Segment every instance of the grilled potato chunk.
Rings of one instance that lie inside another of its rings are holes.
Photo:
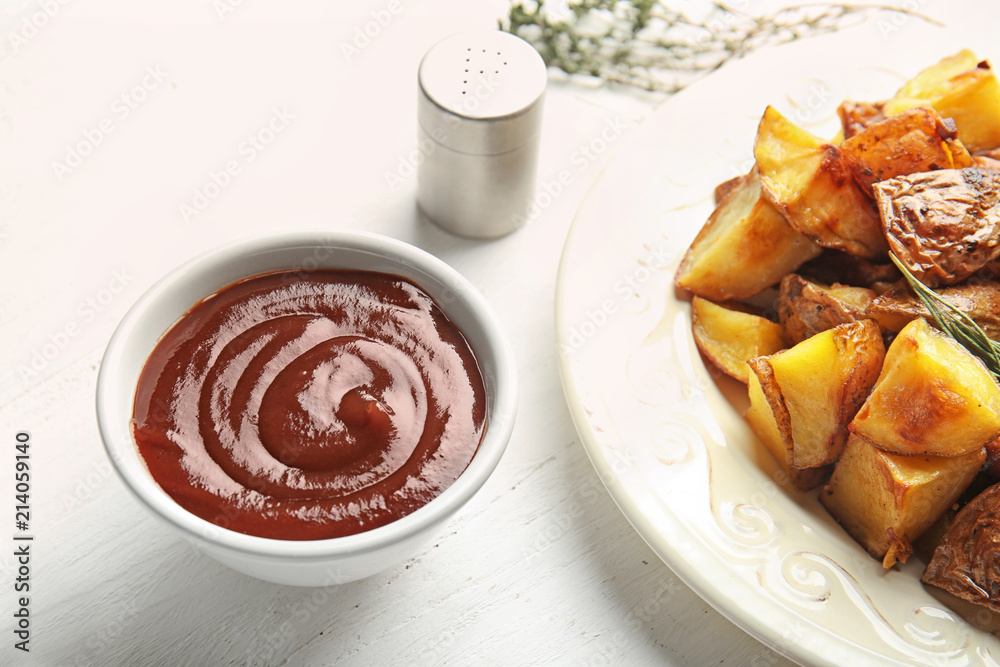
[[[868,127],[843,142],[840,146],[843,156],[864,191],[870,193],[874,183],[898,176],[941,169],[962,168],[975,165],[972,156],[957,138],[957,132],[953,121],[943,118],[930,107],[914,107]]]
[[[790,342],[799,343],[821,332],[843,324],[867,318],[866,310],[876,295],[871,289],[839,285],[827,286],[807,280],[796,274],[790,274],[781,280],[778,302],[778,315]]]
[[[918,538],[941,517],[976,476],[985,458],[985,450],[981,447],[953,457],[895,455],[882,449],[866,439],[852,433],[829,481],[820,494],[821,502],[842,527],[875,558],[882,559],[884,568],[892,567],[897,561],[905,563],[912,552],[912,542]]]
[[[751,369],[751,405],[746,417],[754,430],[788,472],[820,468],[836,462],[848,436],[847,425],[866,398],[880,371],[885,352],[879,328],[873,320],[861,320],[824,331],[786,350],[747,362]]]
[[[1000,146],[1000,84],[988,62],[979,60],[971,50],[966,49],[944,59],[920,72],[897,91],[893,98],[887,101],[883,109],[885,116],[891,116],[916,106],[930,104],[944,117],[954,119],[961,140],[971,152],[993,149]]]
[[[788,346],[783,326],[754,314],[724,307],[696,296],[692,300],[692,327],[694,339],[702,354],[729,376],[748,384],[750,371],[746,361],[752,358],[775,353]]]
[[[1000,387],[982,362],[949,336],[933,328],[921,317],[905,325],[888,348],[881,373],[870,395],[850,424],[851,431],[866,438],[888,452],[900,455],[960,456],[981,448],[1000,434]]]
[[[845,250],[854,255],[871,259],[884,256],[887,248],[877,211],[870,199],[857,184],[839,149],[793,123],[769,105],[760,123],[754,147],[764,197],[787,218],[792,226],[820,246]]]
[[[677,285],[699,296],[715,301],[747,298],[778,282],[784,275],[820,253],[820,248],[790,226],[780,213],[762,198],[759,172],[755,169],[733,187],[713,213],[694,240],[680,263],[675,279]]]

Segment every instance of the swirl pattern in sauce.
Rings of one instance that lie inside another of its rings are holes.
[[[149,357],[139,379],[134,406],[133,432],[140,454],[157,483],[185,509],[217,525],[251,535],[290,540],[323,539],[359,533],[389,523],[423,506],[455,481],[473,458],[485,430],[486,408],[484,384],[473,352],[461,333],[426,293],[405,279],[377,272],[320,270],[260,274],[229,286],[199,302],[164,335]]]

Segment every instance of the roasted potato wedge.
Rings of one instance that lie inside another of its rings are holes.
[[[844,250],[852,254],[869,259],[883,257],[888,250],[877,211],[870,199],[859,187],[838,148],[796,125],[769,106],[760,122],[754,148],[764,197],[785,216],[792,226],[820,246]]]
[[[955,285],[936,288],[935,292],[954,306],[968,315],[993,339],[1000,340],[1000,283],[993,281],[978,280],[965,282]],[[921,316],[933,325],[933,317],[920,300],[912,292],[904,281],[900,281],[890,289],[875,298],[867,308],[866,314],[877,321],[884,331],[899,332],[909,321]]]
[[[836,462],[848,435],[847,425],[866,398],[880,371],[885,352],[880,332],[873,320],[864,320],[842,325],[816,335],[786,350],[747,362],[767,403],[756,401],[752,390],[747,420],[787,471],[819,468]],[[780,438],[774,439],[767,421],[774,421]]]
[[[898,176],[941,169],[963,168],[975,165],[972,156],[957,138],[957,132],[953,121],[943,118],[931,108],[922,106],[908,109],[883,121],[871,125],[843,142],[840,147],[843,156],[864,191],[870,193],[874,183]]]
[[[923,582],[940,588],[960,598],[988,608],[995,612],[1000,612],[1000,503],[1000,484],[994,484],[980,493],[957,513],[937,547],[921,578]]]
[[[783,276],[820,252],[820,248],[790,226],[780,213],[762,198],[759,174],[754,168],[725,198],[712,214],[683,257],[675,277],[678,286],[706,299],[717,301],[747,298],[778,282]]]
[[[866,438],[888,452],[900,455],[960,456],[983,447],[1000,434],[1000,386],[982,362],[951,337],[933,328],[921,317],[905,325],[887,349],[882,371],[869,396],[849,426],[851,431]]]
[[[1000,146],[1000,85],[989,63],[981,60],[970,50],[966,49],[944,59],[920,72],[897,91],[893,98],[885,103],[883,111],[886,116],[891,116],[916,106],[930,104],[944,117],[954,119],[961,140],[970,151],[975,152],[992,149]]]
[[[775,384],[772,370],[765,357],[753,358],[747,362],[750,369],[748,389],[750,406],[746,414],[746,418],[757,436],[776,460],[795,488],[805,491],[821,486],[829,477],[833,469],[833,463],[811,468],[796,468],[791,465],[792,450],[787,444],[791,429],[789,413]]]
[[[902,456],[887,452],[866,439],[852,433],[829,481],[820,494],[821,502],[842,527],[872,556],[883,561],[883,567],[890,568],[897,562],[905,563],[912,551],[912,543],[938,520],[976,476],[985,458],[985,449],[978,448],[956,457],[918,456]]]
[[[748,384],[749,368],[746,362],[751,358],[772,354],[789,346],[782,325],[760,316],[725,307],[696,296],[692,300],[692,329],[695,342],[704,356],[729,376]]]
[[[1000,256],[1000,172],[975,168],[965,168],[913,174],[876,183],[874,191],[886,238],[893,252],[921,281],[931,287],[957,283],[967,278]]]
[[[796,274],[789,274],[781,280],[777,307],[779,320],[784,327],[788,338],[793,343],[799,343],[816,334],[843,324],[867,318],[865,311],[876,295],[871,289],[838,285],[828,286],[809,281]]]
[[[883,110],[885,102],[870,102],[845,100],[838,107],[837,112],[842,124],[841,134],[845,140],[849,139],[862,131],[869,126],[886,119]]]

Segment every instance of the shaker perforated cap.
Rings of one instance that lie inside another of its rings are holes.
[[[418,76],[420,90],[418,116],[422,129],[438,143],[457,152],[482,155],[500,154],[536,140],[541,124],[541,104],[547,81],[546,66],[536,50],[523,39],[506,32],[485,29],[465,31],[442,40],[428,51],[420,65]]]

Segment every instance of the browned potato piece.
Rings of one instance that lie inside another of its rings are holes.
[[[973,156],[974,166],[984,169],[996,170],[1000,170],[1000,160],[994,157],[981,155]]]
[[[748,389],[750,404],[746,417],[756,435],[774,457],[787,475],[794,487],[804,491],[818,487],[829,477],[833,469],[833,464],[803,469],[791,467],[792,450],[787,447],[787,435],[791,429],[788,411],[779,393],[774,390],[775,384],[772,371],[764,356],[747,361],[752,371],[749,375]],[[769,390],[766,394],[763,386],[768,386]]]
[[[995,612],[1000,612],[1000,502],[1000,484],[994,484],[980,493],[957,513],[936,549],[922,576],[923,582],[940,588],[958,597],[988,608]]]
[[[956,307],[967,314],[993,339],[1000,339],[1000,283],[992,281],[977,281],[936,288],[935,292]],[[910,321],[921,316],[933,325],[933,317],[920,300],[914,295],[905,282],[901,281],[887,291],[875,298],[868,307],[866,314],[876,320],[885,331],[898,332]]]
[[[904,85],[884,107],[885,116],[891,116],[918,105],[930,104],[944,117],[953,118],[958,128],[959,137],[968,149],[973,152],[1000,147],[1000,85],[988,62],[979,60],[973,52],[966,49],[923,70]]]
[[[783,326],[760,316],[727,308],[696,296],[692,300],[692,327],[694,339],[702,354],[729,376],[748,384],[749,368],[746,362],[751,358],[772,354],[788,346]]]
[[[874,183],[898,176],[941,169],[973,167],[973,158],[962,144],[956,140],[957,132],[953,121],[940,117],[931,107],[914,107],[882,121],[869,126],[840,145],[841,153],[865,192],[871,192],[871,187]]]
[[[783,213],[793,227],[821,246],[845,250],[851,254],[870,259],[884,256],[887,249],[877,212],[869,197],[857,185],[838,148],[796,125],[769,106],[760,122],[754,148],[764,197]]]
[[[732,191],[736,189],[747,176],[736,176],[719,183],[714,190],[714,201],[716,205],[720,204]]]
[[[836,461],[848,436],[847,425],[867,396],[879,373],[885,352],[879,329],[872,320],[864,320],[839,326],[816,335],[786,350],[750,361],[752,386],[755,378],[765,402],[751,392],[751,406],[746,416],[754,429],[787,471],[820,468]],[[773,438],[768,421],[774,422],[780,438]]]
[[[940,518],[976,476],[985,457],[985,449],[979,448],[955,457],[917,456],[901,456],[886,452],[862,437],[852,434],[828,483],[820,494],[822,504],[850,535],[875,558],[882,559],[884,568],[892,567],[897,561],[905,563],[912,551],[912,543]]]
[[[952,284],[962,281],[1000,255],[1000,172],[975,168],[951,169],[909,175],[877,183],[874,190],[886,237],[893,252],[921,281],[929,286]]]
[[[884,263],[873,263],[841,251],[825,248],[820,255],[799,267],[795,272],[814,281],[826,284],[840,283],[868,288],[878,293],[885,289],[903,277],[896,266],[890,262]]]
[[[838,285],[828,286],[808,281],[796,274],[789,274],[781,281],[778,302],[778,316],[791,343],[798,343],[816,334],[845,323],[866,319],[865,311],[876,295],[870,289]]]
[[[875,297],[876,293],[871,289],[835,283],[829,287],[827,291],[835,298],[845,303],[863,313],[864,311]]]
[[[907,324],[894,339],[886,354],[881,374],[870,395],[849,426],[850,430],[876,443],[885,451],[901,455],[960,456],[983,447],[1000,434],[1000,387],[982,362],[951,337],[933,328],[921,317]]]
[[[983,470],[987,474],[994,479],[1000,479],[1000,435],[998,437],[986,444],[986,459]]]
[[[675,279],[677,285],[699,296],[715,301],[747,298],[778,282],[784,275],[820,252],[818,247],[792,228],[782,216],[762,196],[758,173],[755,168],[718,206],[694,240],[681,261]]]
[[[845,140],[859,133],[869,126],[886,119],[883,113],[884,101],[876,102],[871,102],[844,100],[839,106],[837,110],[842,126],[842,133]]]

